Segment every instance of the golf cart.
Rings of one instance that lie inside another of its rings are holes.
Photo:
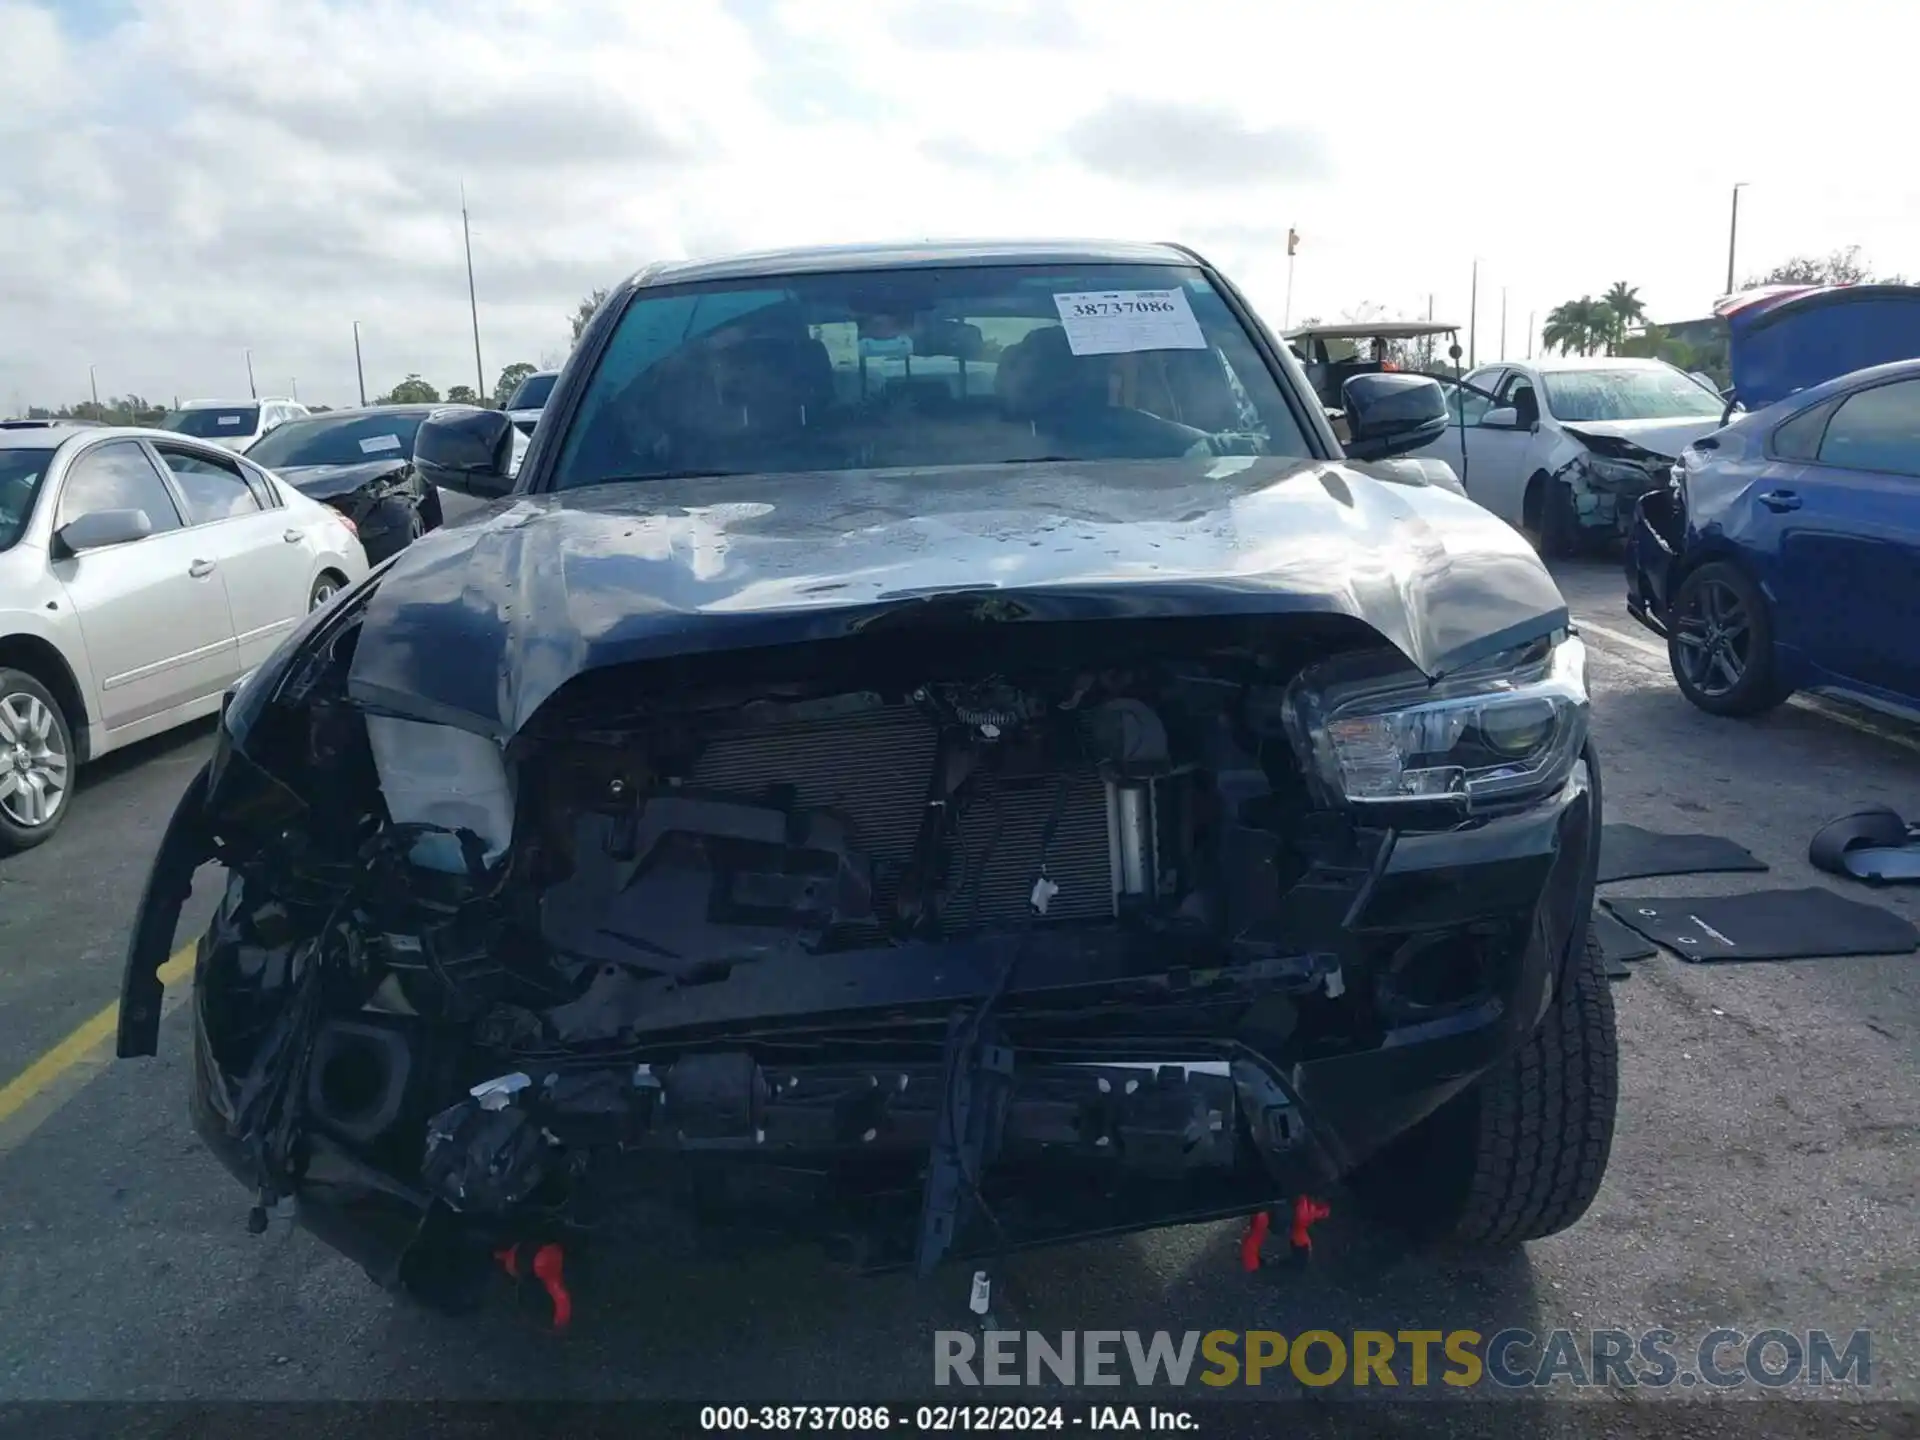
[[[1443,380],[1454,378],[1453,361],[1458,361],[1457,345],[1450,341],[1446,347],[1434,343],[1438,336],[1456,336],[1459,326],[1447,322],[1379,320],[1331,325],[1307,325],[1288,332],[1283,338],[1301,361],[1311,385],[1329,412],[1344,412],[1340,390],[1349,376],[1391,370],[1430,373]]]

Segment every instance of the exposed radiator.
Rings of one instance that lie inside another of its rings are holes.
[[[848,820],[872,864],[877,907],[889,914],[919,830],[937,738],[933,724],[912,706],[901,705],[833,718],[756,727],[711,739],[688,778],[692,786],[760,801],[784,787],[798,806],[831,810]],[[1007,923],[1026,916],[1040,863],[1040,842],[1064,777],[1053,775],[1001,781],[977,775],[969,785],[959,827],[958,854],[948,855],[947,872],[959,887],[946,915],[951,928]],[[1068,773],[1064,800],[1047,856],[1047,875],[1058,888],[1047,907],[1047,921],[1083,920],[1113,913],[1113,884],[1105,786],[1096,772]]]

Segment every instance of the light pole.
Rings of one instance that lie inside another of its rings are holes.
[[[251,351],[249,347],[245,352],[246,366],[248,375],[250,398],[257,398],[257,389],[253,369]]]
[[[290,377],[290,385],[291,397],[297,404],[298,400],[297,377]]]
[[[1749,182],[1738,182],[1733,186],[1731,200],[1731,210],[1728,257],[1725,293],[1731,295],[1735,287],[1735,259],[1737,236],[1739,193]]]
[[[89,369],[90,389],[92,398],[92,402],[96,412],[96,419],[99,411],[99,403],[97,381],[94,365],[90,364]]]
[[[1501,292],[1501,310],[1499,359],[1504,361],[1507,335],[1507,306],[1508,292],[1507,287],[1503,286]]]
[[[360,322],[356,320],[353,323],[353,331],[360,404],[363,408],[367,404],[360,340]]]
[[[1529,312],[1528,326],[1527,359],[1530,360],[1534,358],[1535,325],[1535,318],[1536,312]]]
[[[462,182],[461,190],[463,233],[466,257],[467,278],[469,282],[470,310],[475,351],[477,395],[484,405],[486,393],[480,343],[480,336],[477,314],[477,298],[474,282],[468,214]]]
[[[1477,367],[1477,287],[1478,261],[1477,257],[1473,260],[1470,302],[1468,360],[1468,369]]]

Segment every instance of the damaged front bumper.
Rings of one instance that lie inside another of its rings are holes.
[[[770,996],[749,977],[683,992],[680,1005],[653,1017],[665,1037],[708,1036],[707,1046],[659,1069],[639,1061],[546,1074],[530,1066],[525,1101],[489,1111],[482,1096],[465,1114],[475,1128],[449,1137],[485,1176],[544,1123],[619,1160],[596,1177],[592,1211],[559,1228],[589,1234],[616,1216],[634,1241],[667,1211],[727,1230],[817,1240],[864,1269],[906,1266],[926,1257],[931,1205],[949,1258],[1250,1213],[1339,1177],[1457,1093],[1529,1033],[1549,1001],[1551,978],[1587,907],[1597,796],[1584,780],[1550,803],[1463,834],[1378,837],[1377,861],[1367,872],[1328,877],[1303,898],[1298,931],[1323,948],[1235,974],[1203,946],[1187,952],[1116,937],[1034,937],[989,1032],[973,1037],[939,1017],[989,992],[1013,942],[945,947],[924,970],[912,954],[845,958]],[[452,1303],[493,1250],[547,1224],[542,1215],[462,1216],[422,1180],[375,1160],[337,1118],[302,1135],[290,1185],[299,1222],[386,1284]],[[260,1078],[220,1067],[202,977],[235,951],[226,911],[201,943],[193,1017],[192,1120],[205,1143],[251,1191],[261,1187],[261,1148],[240,1133],[244,1095]],[[333,1051],[388,1054],[393,1083],[363,1110],[403,1104],[416,1058],[380,1019],[335,1022],[316,1039],[303,1074],[317,1094]],[[1365,987],[1383,1019],[1370,1033],[1304,1043],[1302,1016],[1336,1009],[1348,984]],[[937,1060],[859,1062],[876,1037],[910,1028],[941,1035]],[[1423,1006],[1417,990],[1463,962],[1481,973],[1470,998]],[[976,1202],[964,1163],[942,1175],[931,1159],[957,1136],[978,1173]],[[972,1073],[973,1098],[951,1112],[941,1102],[956,1069]],[[168,931],[163,901],[138,927],[148,939]],[[510,1179],[529,1194],[554,1178],[543,1172]],[[148,958],[133,954],[129,976],[148,970]]]
[[[289,1196],[300,1222],[385,1284],[460,1309],[503,1248],[559,1241],[658,1245],[676,1235],[815,1242],[863,1269],[880,1270],[1250,1213],[1336,1181],[1460,1092],[1532,1032],[1589,911],[1599,822],[1599,775],[1585,743],[1583,681],[1558,778],[1545,793],[1511,791],[1517,766],[1487,767],[1488,804],[1442,817],[1399,800],[1332,811],[1292,792],[1317,780],[1255,758],[1287,747],[1249,733],[1276,704],[1213,714],[1231,688],[1189,675],[1145,702],[1119,699],[1074,734],[1112,737],[1143,779],[1097,772],[1054,780],[1058,756],[1037,734],[1061,706],[996,696],[943,710],[974,736],[992,839],[970,848],[964,815],[945,821],[962,852],[945,933],[933,912],[941,871],[918,866],[933,819],[965,795],[943,739],[920,829],[893,827],[915,863],[885,883],[891,931],[792,927],[879,901],[805,786],[751,805],[669,786],[638,802],[632,764],[607,772],[600,750],[528,775],[569,799],[553,820],[520,817],[507,859],[464,830],[452,856],[420,847],[424,828],[327,809],[344,783],[303,796],[255,757],[291,742],[320,774],[370,769],[364,738],[309,665],[278,662],[234,699],[213,761],[182,798],[154,865],[128,954],[118,1053],[155,1052],[162,964],[194,869],[211,858],[228,866],[227,893],[198,951],[192,1008],[192,1118],[203,1140],[255,1197],[255,1219]],[[1423,683],[1389,713],[1371,660],[1286,713],[1340,740],[1315,756],[1354,787],[1377,785],[1378,744],[1475,682]],[[890,734],[900,707],[852,711],[844,697],[785,720],[758,749],[791,767],[827,721]],[[1474,708],[1468,728],[1485,742],[1548,723],[1557,702],[1495,685],[1505,729]],[[749,787],[723,728],[695,777]],[[563,987],[528,950],[550,941],[576,957]],[[1028,788],[1007,755],[1022,724],[1036,730]],[[545,1004],[501,984],[514,969],[548,976]],[[565,879],[540,878],[539,843],[566,846]],[[993,860],[1000,836],[1038,862],[1029,905],[1021,857]],[[1530,674],[1558,677],[1579,642],[1565,639]],[[777,800],[784,839],[754,829]],[[298,726],[268,696],[299,694]],[[714,944],[751,961],[701,959]],[[682,914],[674,896],[710,897]]]
[[[1676,475],[1667,485],[1645,492],[1635,504],[1626,547],[1625,568],[1628,611],[1635,619],[1663,639],[1669,635],[1667,613],[1674,591],[1674,581],[1685,541],[1687,514],[1683,490]]]
[[[1644,495],[1660,492],[1665,487],[1672,461],[1663,457],[1619,458],[1582,453],[1555,473],[1554,480],[1567,486],[1572,498],[1572,512],[1581,530],[1595,537],[1621,538],[1630,536],[1638,503]]]

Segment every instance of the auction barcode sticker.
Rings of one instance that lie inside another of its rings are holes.
[[[1058,293],[1053,297],[1072,352],[1076,355],[1097,355],[1171,349],[1204,349],[1208,345],[1182,288],[1158,290]]]

